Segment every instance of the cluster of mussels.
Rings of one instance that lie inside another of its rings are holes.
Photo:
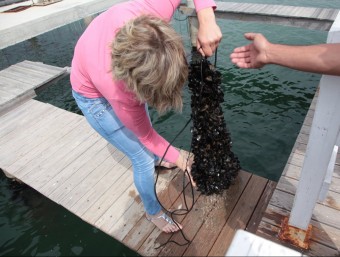
[[[199,191],[204,195],[220,194],[233,183],[240,169],[240,164],[238,159],[231,150],[232,143],[225,123],[222,109],[220,104],[224,101],[224,95],[221,89],[221,73],[215,69],[211,63],[207,59],[203,59],[197,52],[192,58],[189,74],[189,88],[191,92],[191,104],[193,125],[191,129],[192,135],[191,150],[194,155],[194,162],[192,166],[191,173]]]

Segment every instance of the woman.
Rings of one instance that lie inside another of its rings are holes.
[[[71,80],[74,98],[87,120],[96,131],[109,142],[129,157],[132,163],[134,178],[134,182],[139,193],[146,211],[146,217],[164,232],[175,232],[183,226],[174,224],[173,220],[163,212],[154,192],[154,174],[155,164],[165,153],[166,165],[179,167],[183,171],[190,170],[190,165],[183,154],[171,145],[155,131],[152,127],[147,109],[147,105],[153,106],[160,114],[171,108],[181,111],[182,103],[181,92],[188,73],[188,69],[183,44],[180,37],[168,23],[181,0],[136,0],[117,4],[95,18],[87,28],[77,43],[72,61]],[[202,54],[210,56],[215,50],[221,38],[221,33],[215,21],[213,10],[216,6],[212,0],[196,0],[195,6],[200,24],[198,35],[198,45]]]

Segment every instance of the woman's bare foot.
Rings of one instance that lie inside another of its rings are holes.
[[[153,223],[161,230],[166,233],[176,232],[182,229],[182,225],[176,222],[176,223],[167,215],[162,211],[161,210],[158,214],[154,215],[152,215],[146,214],[146,218]]]

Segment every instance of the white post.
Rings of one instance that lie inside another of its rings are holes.
[[[188,19],[189,30],[191,42],[191,45],[194,47],[196,47],[196,43],[198,28],[198,20],[196,16],[189,16]],[[195,11],[195,6],[193,0],[187,0],[187,6],[194,9]]]
[[[334,170],[336,161],[336,157],[338,152],[338,147],[336,144],[333,149],[333,150],[329,164],[327,168],[327,172],[324,180],[322,186],[318,199],[321,202],[325,200],[331,183],[332,177]]]
[[[300,179],[294,201],[289,221],[289,225],[305,230],[307,229],[310,222],[315,205],[318,199],[331,157],[334,147],[336,143],[340,128],[340,76],[335,76],[323,75],[320,81],[320,91],[316,107],[310,135],[306,151],[306,154],[301,173]],[[339,13],[329,32],[327,42],[332,43],[340,42],[340,15]]]

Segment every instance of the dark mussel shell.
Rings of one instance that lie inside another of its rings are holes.
[[[191,105],[192,113],[191,115],[193,124],[191,130],[192,135],[191,150],[194,155],[194,162],[192,166],[191,173],[199,191],[204,195],[220,194],[230,186],[235,180],[240,169],[240,164],[238,159],[231,150],[232,142],[227,128],[225,122],[221,104],[224,100],[224,95],[221,86],[221,75],[207,59],[201,57],[197,50],[193,55],[190,65],[189,80],[188,86],[191,92]]]

